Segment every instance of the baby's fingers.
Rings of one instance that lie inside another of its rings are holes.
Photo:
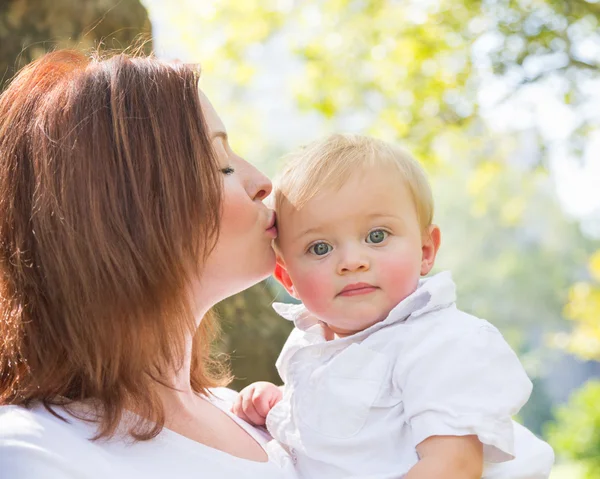
[[[253,403],[253,395],[244,395],[242,399],[242,409],[244,413],[248,419],[245,420],[257,426],[261,426],[265,424],[265,416],[260,414],[256,409]]]
[[[281,399],[281,394],[278,388],[274,387],[269,389],[260,391],[258,389],[254,391],[253,396],[253,403],[256,410],[258,414],[265,418],[274,405]]]
[[[231,408],[231,412],[241,418],[245,420],[246,420],[245,415],[243,412],[242,403],[242,394],[239,394],[233,404]]]

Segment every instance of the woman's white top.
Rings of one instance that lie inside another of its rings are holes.
[[[296,325],[276,362],[285,386],[283,399],[267,415],[267,426],[270,433],[290,451],[302,478],[353,478],[386,479],[399,478],[418,462],[416,446],[429,437],[437,435],[477,435],[484,445],[485,477],[496,479],[540,479],[548,477],[554,458],[552,448],[510,419],[528,400],[532,385],[517,357],[497,329],[487,322],[460,311],[455,306],[455,286],[449,273],[445,272],[420,282],[418,289],[394,308],[386,319],[349,337],[326,341],[321,326],[302,305],[276,304],[274,309]]]
[[[230,479],[292,479],[296,477],[291,459],[279,445],[265,434],[228,413],[236,392],[221,387],[212,391],[216,395],[208,400],[229,415],[264,448],[269,458],[268,462],[256,462],[240,458],[196,442],[165,428],[157,437],[152,440],[134,443],[124,438],[107,440],[89,441],[96,433],[95,425],[74,418],[57,407],[62,416],[70,418],[68,423],[58,419],[41,406],[28,409],[16,406],[0,406],[0,478],[12,479],[176,479],[199,478]]]

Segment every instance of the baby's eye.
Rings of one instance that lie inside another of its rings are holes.
[[[389,233],[383,230],[379,229],[378,230],[374,230],[370,232],[367,238],[367,243],[377,244],[383,242],[387,237]]]
[[[230,174],[234,173],[235,170],[231,167],[227,166],[229,167],[222,168],[221,171],[223,173],[226,175],[230,175]]]
[[[313,254],[318,256],[322,256],[328,253],[333,249],[331,245],[328,244],[323,242],[313,244],[309,249],[309,253],[310,252]]]

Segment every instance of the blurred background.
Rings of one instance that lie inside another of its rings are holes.
[[[559,457],[552,479],[600,479],[600,0],[0,0],[0,90],[25,63],[56,47],[123,49],[135,45],[164,59],[200,64],[203,72],[201,85],[226,123],[234,149],[272,177],[284,152],[332,131],[362,132],[400,143],[415,153],[430,172],[436,199],[436,219],[444,236],[436,270],[451,269],[458,288],[460,307],[497,325],[519,354],[535,384],[534,393],[518,419],[553,445]],[[258,379],[278,381],[273,364],[291,326],[272,312],[271,301],[290,299],[270,280],[218,305],[225,333],[219,350],[230,355],[237,389]]]

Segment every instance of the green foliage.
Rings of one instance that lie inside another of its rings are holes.
[[[584,479],[584,472],[582,468],[579,464],[575,463],[568,463],[564,464],[559,464],[554,466],[550,475],[550,479]]]
[[[534,377],[532,380],[533,384],[533,391],[528,401],[518,414],[518,420],[522,423],[536,435],[542,436],[546,425],[554,419],[552,413],[552,401],[545,389],[543,382],[539,379]]]
[[[458,165],[451,152],[442,153],[440,163],[431,176],[436,206],[436,221],[442,230],[442,243],[436,262],[438,268],[451,270],[458,286],[460,307],[499,326],[521,354],[533,348],[531,331],[539,328],[545,332],[565,330],[563,306],[568,300],[569,286],[579,278],[580,267],[594,248],[594,242],[583,237],[576,222],[562,214],[550,177],[544,171],[531,171],[499,161],[477,162],[484,152],[475,148],[464,156]],[[490,137],[487,149],[503,156],[501,139]],[[529,373],[535,373],[538,368],[532,366]]]
[[[574,354],[584,359],[600,361],[600,249],[591,256],[589,263],[589,280],[576,282],[569,290],[569,300],[565,308],[565,315],[575,323],[573,330],[570,334],[555,336],[555,342]]]
[[[365,129],[381,137],[402,140],[427,161],[434,162],[437,153],[433,147],[440,131],[455,130],[465,132],[479,127],[479,88],[499,78],[508,86],[505,99],[510,98],[522,87],[552,79],[559,79],[558,93],[565,103],[577,108],[586,102],[584,90],[587,80],[600,77],[600,60],[579,46],[597,40],[600,8],[598,3],[584,0],[433,0],[424,1],[360,0],[322,0],[303,2],[273,0],[244,2],[233,0],[206,1],[201,8],[194,8],[192,0],[177,0],[178,9],[161,7],[161,15],[170,16],[181,37],[171,41],[188,44],[188,55],[202,62],[208,74],[243,86],[255,76],[254,53],[275,36],[283,39],[289,50],[301,63],[292,86],[298,106],[306,111],[318,112],[327,120],[358,113],[365,119]],[[583,115],[573,140],[574,145],[597,126]],[[144,0],[149,5],[159,4],[156,0]],[[239,91],[230,98],[237,101]]]
[[[595,479],[600,477],[600,406],[600,381],[590,381],[582,388],[573,394],[568,404],[558,409],[556,414],[557,422],[548,427],[548,437],[556,452],[566,458],[577,461],[585,467],[585,479]]]

